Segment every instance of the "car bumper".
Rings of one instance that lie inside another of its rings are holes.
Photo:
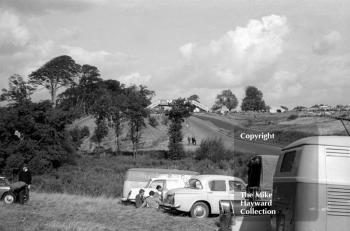
[[[120,200],[125,203],[135,203],[135,199],[123,198]]]
[[[175,209],[175,210],[181,207],[179,206],[181,205],[176,204],[172,204],[164,203],[159,206],[165,209]]]

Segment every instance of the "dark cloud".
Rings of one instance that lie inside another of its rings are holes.
[[[9,8],[16,11],[27,14],[44,14],[57,11],[68,11],[72,12],[83,11],[95,6],[103,3],[108,0],[0,0],[0,7]]]

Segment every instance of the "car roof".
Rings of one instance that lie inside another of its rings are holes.
[[[309,137],[301,139],[300,139],[288,145],[281,150],[284,150],[289,149],[300,146],[305,145],[324,145],[350,147],[350,137],[348,136],[311,136],[313,137]]]
[[[214,180],[236,180],[245,182],[242,179],[237,177],[225,175],[210,175],[204,174],[206,175],[201,175],[193,176],[192,178],[200,180],[207,180],[205,181]]]

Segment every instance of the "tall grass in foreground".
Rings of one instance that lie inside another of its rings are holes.
[[[187,216],[174,216],[160,211],[145,208],[141,209],[137,209],[133,206],[125,206],[120,203],[118,199],[102,197],[91,197],[74,195],[62,194],[32,193],[32,197],[28,205],[23,206],[19,205],[10,205],[0,204],[0,230],[13,231],[21,230],[32,231],[36,230],[55,231],[116,231],[114,230],[122,231],[126,230],[141,231],[148,230],[191,231],[214,230],[215,226],[215,219],[196,220],[192,219]]]
[[[130,168],[165,168],[197,171],[202,174],[220,174],[236,176],[245,178],[247,174],[247,170],[246,163],[251,156],[243,153],[231,153],[232,159],[211,159],[206,157],[198,158],[198,152],[195,153],[188,153],[188,157],[180,160],[172,161],[165,159],[160,156],[148,154],[138,156],[136,160],[129,156],[113,156],[99,157],[85,156],[78,159],[76,165],[66,165],[60,168],[56,171],[48,174],[33,177],[33,189],[39,192],[61,193],[65,193],[94,196],[118,197],[122,196],[123,184],[126,171]],[[220,153],[214,154],[219,155]]]

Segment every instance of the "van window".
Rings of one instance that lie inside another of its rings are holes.
[[[215,181],[210,181],[209,183],[209,187],[211,191],[226,191],[226,182],[223,180],[213,180]]]
[[[162,187],[163,189],[164,187],[164,182],[166,181],[162,180],[155,180],[151,182],[150,183],[148,187],[149,188],[156,188],[158,185]]]
[[[281,172],[290,172],[292,170],[296,154],[296,151],[289,151],[291,152],[286,152],[284,155],[281,166],[280,171]]]

